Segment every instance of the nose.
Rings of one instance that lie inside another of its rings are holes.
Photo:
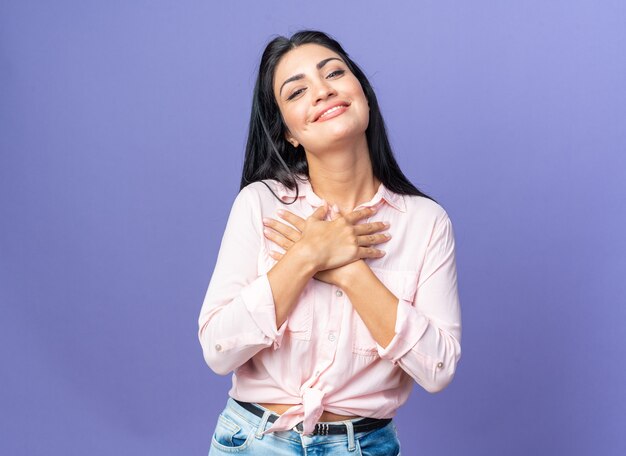
[[[335,90],[325,79],[320,79],[314,87],[315,101],[316,104],[323,100],[337,94]]]

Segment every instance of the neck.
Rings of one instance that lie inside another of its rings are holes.
[[[329,203],[337,205],[341,213],[345,215],[359,205],[372,199],[380,186],[380,182],[373,174],[366,138],[363,134],[362,140],[335,150],[325,150],[323,154],[317,154],[307,153],[310,183],[315,194]]]

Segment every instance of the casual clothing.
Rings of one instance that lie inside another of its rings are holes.
[[[348,455],[357,456],[363,454],[371,456],[393,456],[400,455],[400,446],[395,425],[392,421],[385,426],[370,432],[353,432],[355,424],[359,419],[331,423],[345,425],[347,432],[342,435],[327,435],[307,436],[293,430],[287,431],[279,431],[265,435],[264,431],[268,423],[267,418],[273,415],[271,411],[264,409],[266,413],[261,417],[254,415],[229,398],[226,407],[217,419],[217,424],[212,439],[209,456],[238,453],[244,455],[267,456],[316,455]]]
[[[230,396],[243,402],[293,404],[265,433],[289,430],[303,420],[305,434],[310,434],[324,410],[335,414],[390,419],[408,398],[414,381],[430,392],[440,391],[452,380],[461,352],[461,315],[458,295],[453,228],[447,213],[440,205],[425,197],[400,195],[390,191],[382,183],[373,198],[354,209],[376,205],[378,211],[366,221],[389,221],[392,238],[379,246],[387,254],[381,258],[365,260],[377,277],[398,299],[395,335],[386,348],[378,345],[342,290],[335,286],[313,279],[309,281],[286,321],[277,329],[273,297],[267,274],[276,262],[269,254],[270,250],[285,251],[264,237],[262,217],[279,219],[276,210],[283,208],[305,219],[325,202],[314,193],[309,181],[299,184],[299,197],[294,204],[286,205],[277,200],[263,182],[255,182],[242,189],[236,198],[229,217],[216,264],[199,317],[199,337],[207,364],[217,373],[222,375],[234,371]],[[285,202],[291,202],[296,194],[273,179],[265,183]]]

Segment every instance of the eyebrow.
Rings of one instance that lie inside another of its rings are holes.
[[[300,73],[290,77],[284,81],[280,88],[279,93],[281,96],[283,87],[288,83],[291,82],[304,78],[304,74]],[[339,58],[335,57],[331,57],[326,59],[325,59],[316,64],[316,68],[319,70],[323,68],[326,64],[327,63],[332,60],[338,60],[342,62],[343,62],[343,60]]]

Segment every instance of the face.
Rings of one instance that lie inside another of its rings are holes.
[[[358,80],[338,54],[325,47],[315,44],[304,44],[290,51],[281,58],[276,68],[273,85],[275,97],[288,130],[285,138],[295,145],[301,144],[308,152],[323,151],[330,146],[350,142],[363,137],[369,121],[369,107],[366,97]]]

